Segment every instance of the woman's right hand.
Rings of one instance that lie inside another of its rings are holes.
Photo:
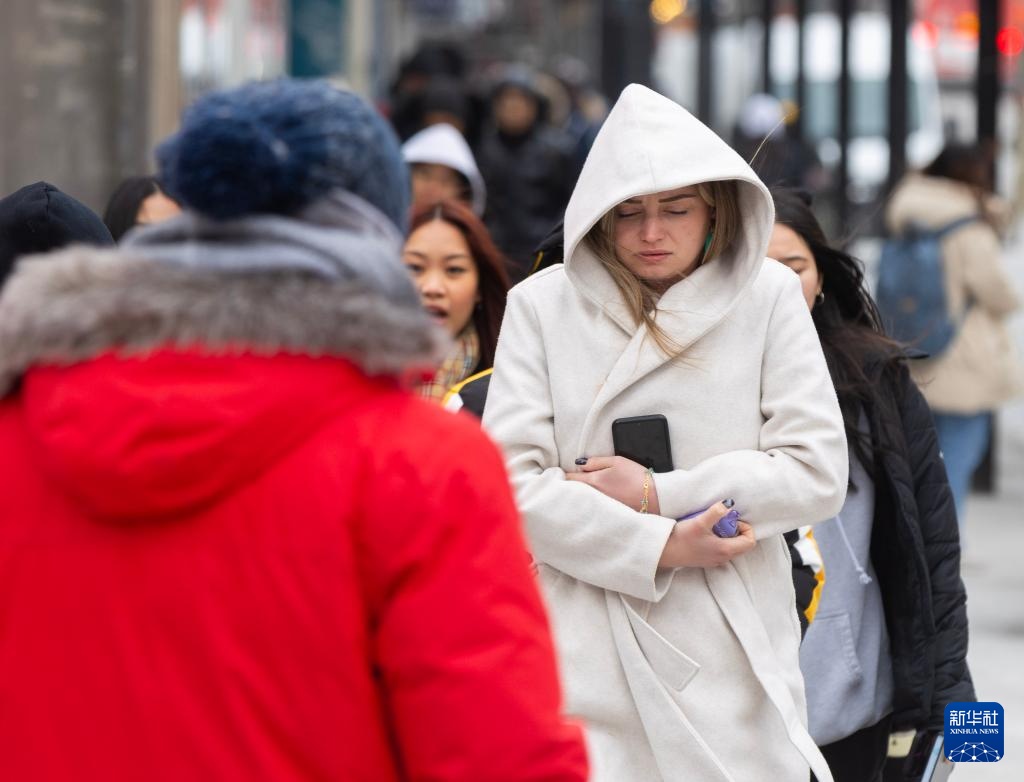
[[[677,522],[670,535],[659,561],[659,567],[696,567],[707,568],[720,566],[751,550],[756,544],[753,527],[740,519],[737,535],[731,538],[719,538],[712,530],[713,526],[730,511],[723,503],[717,503],[699,515]]]

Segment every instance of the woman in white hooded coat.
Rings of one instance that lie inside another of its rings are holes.
[[[817,336],[794,274],[764,255],[773,224],[772,200],[765,187],[737,154],[680,106],[645,88],[633,84],[622,93],[596,140],[565,214],[565,263],[537,273],[511,291],[501,333],[483,422],[505,451],[552,618],[571,713],[585,720],[595,782],[807,780],[809,768],[822,781],[832,777],[806,729],[806,708],[798,658],[800,634],[784,531],[832,517],[843,504],[847,480],[847,451],[842,419]],[[612,455],[612,421],[650,413],[667,416],[674,470],[651,475],[642,466]],[[710,530],[730,497],[748,525],[736,539],[717,539]],[[650,310],[631,309],[620,281],[625,271],[640,283]],[[677,518],[711,507],[696,519],[676,523]]]

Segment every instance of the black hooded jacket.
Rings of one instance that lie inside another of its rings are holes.
[[[904,361],[878,360],[870,362],[867,374],[883,391],[876,409],[867,410],[871,436],[881,447],[875,463],[876,498],[870,554],[878,577],[890,641],[894,680],[893,729],[942,729],[946,703],[976,700],[966,660],[968,635],[965,591],[960,575],[960,549],[956,510],[939,448],[930,409],[911,378]]]
[[[540,110],[532,128],[522,135],[513,137],[492,128],[482,139],[476,157],[488,190],[488,204],[485,221],[496,244],[512,263],[510,270],[513,283],[520,281],[529,273],[535,247],[548,236],[551,226],[561,219],[579,173],[571,139],[563,132],[547,125]]]
[[[85,205],[48,183],[40,181],[22,188],[0,200],[0,288],[12,271],[18,258],[25,255],[45,253],[73,244],[87,244],[97,246],[110,246],[114,244],[113,238],[101,219]]]

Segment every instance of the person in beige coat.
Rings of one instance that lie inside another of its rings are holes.
[[[798,659],[800,633],[784,531],[833,516],[844,503],[848,466],[843,422],[819,343],[795,274],[764,256],[774,219],[770,194],[742,159],[683,108],[644,87],[632,85],[625,89],[596,139],[565,215],[565,263],[537,273],[510,291],[483,422],[504,450],[552,618],[570,712],[585,721],[595,782],[759,782],[832,778],[806,727],[806,706]],[[667,416],[674,470],[655,474],[613,452],[612,421],[648,413]],[[736,538],[718,539],[710,529],[727,511],[727,498],[744,521]],[[705,508],[691,520],[675,520]]]
[[[924,172],[907,174],[890,198],[886,216],[889,229],[899,234],[912,225],[935,229],[971,215],[978,218],[945,236],[941,246],[949,311],[961,324],[956,336],[945,352],[929,359],[911,362],[911,370],[933,412],[939,441],[956,503],[962,539],[964,535],[964,508],[972,475],[983,457],[990,438],[991,413],[1024,391],[1024,374],[1004,321],[1021,304],[1002,260],[1000,233],[1004,205],[985,186],[988,175],[985,156],[975,149],[950,146]]]

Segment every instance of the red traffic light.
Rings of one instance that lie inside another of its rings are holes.
[[[1004,56],[1013,58],[1021,54],[1024,49],[1024,33],[1017,27],[1008,26],[1001,29],[997,34],[996,43],[998,51]]]

